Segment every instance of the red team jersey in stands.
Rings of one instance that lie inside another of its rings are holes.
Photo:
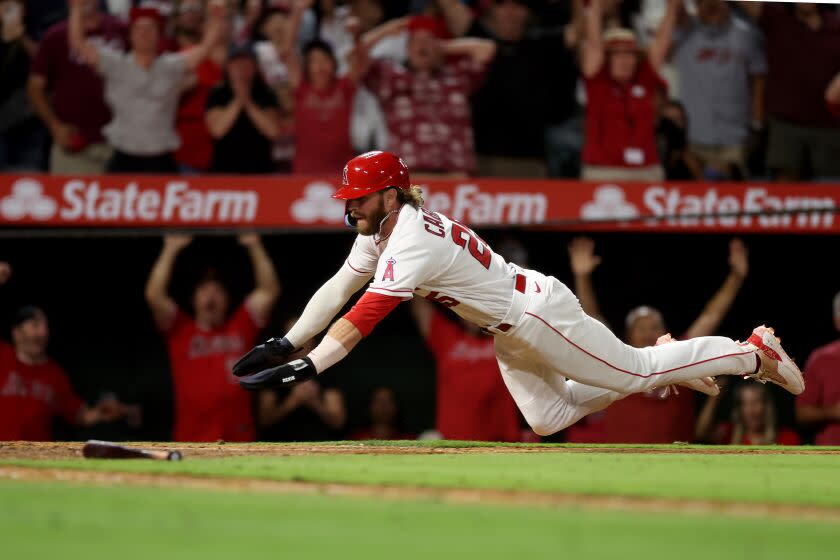
[[[52,439],[52,419],[59,415],[71,424],[76,422],[83,403],[74,393],[62,368],[52,360],[36,365],[29,365],[22,362],[17,358],[14,348],[0,341],[0,440],[16,440],[47,441]]]
[[[178,310],[172,328],[165,334],[170,360],[175,399],[175,418],[173,436],[174,441],[253,441],[255,436],[250,393],[241,389],[231,371],[233,365],[252,345],[261,329],[247,308],[246,304],[242,304],[222,327],[209,331],[201,329],[192,318]]]
[[[805,390],[797,399],[797,406],[811,406],[823,408],[836,407],[840,405],[840,340],[819,348],[814,351],[806,362],[804,370],[807,381]],[[834,421],[817,425],[814,443],[818,445],[840,445],[840,422]]]
[[[454,322],[445,318],[441,312],[435,312],[432,317],[429,336],[426,341],[436,361],[437,396],[437,412],[436,427],[445,439],[489,441],[519,441],[519,418],[515,404],[501,377],[494,350],[494,340],[490,336],[470,333]]]

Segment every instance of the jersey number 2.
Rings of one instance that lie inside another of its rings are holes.
[[[467,247],[470,253],[485,269],[489,269],[492,257],[492,253],[487,245],[480,241],[477,237],[471,230],[456,222],[452,222],[451,234],[454,242],[461,247]]]

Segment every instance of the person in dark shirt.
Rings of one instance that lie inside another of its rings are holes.
[[[208,98],[206,116],[207,125],[214,142],[213,160],[210,171],[218,173],[267,173],[272,170],[271,153],[272,141],[279,135],[279,118],[277,98],[258,74],[256,57],[251,43],[231,47],[226,67],[224,82],[211,91]]]
[[[454,34],[493,39],[497,46],[496,56],[490,65],[483,85],[472,98],[473,124],[480,175],[511,176],[544,176],[547,171],[545,161],[546,126],[563,123],[573,117],[576,108],[575,93],[577,70],[572,48],[575,40],[571,25],[550,30],[528,30],[528,24],[532,16],[531,2],[524,0],[495,0],[489,8],[489,18],[481,22],[474,18],[470,9],[456,0],[441,0],[439,3],[449,28]]]

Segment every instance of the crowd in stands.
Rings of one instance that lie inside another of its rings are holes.
[[[834,180],[840,175],[840,13],[835,5],[685,0],[200,0],[3,0],[0,51],[0,171],[43,170],[55,173],[298,173],[335,175],[349,156],[374,148],[397,152],[417,172],[449,176],[574,177],[597,180],[722,179]]]

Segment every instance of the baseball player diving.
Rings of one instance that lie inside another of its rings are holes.
[[[439,303],[495,335],[495,351],[505,384],[534,432],[548,436],[630,394],[675,384],[714,395],[719,391],[711,377],[722,375],[742,375],[779,385],[795,395],[804,391],[804,378],[769,327],[758,326],[745,343],[716,335],[677,342],[666,336],[656,346],[638,349],[624,344],[601,323],[585,314],[572,291],[555,278],[508,263],[468,227],[439,213],[425,210],[420,188],[411,184],[407,167],[396,155],[386,152],[370,152],[351,159],[344,169],[342,186],[333,197],[347,201],[345,220],[358,234],[347,259],[338,272],[314,293],[294,327],[282,338],[273,338],[252,349],[233,367],[242,387],[252,390],[297,384],[318,375],[344,358],[394,307],[416,295]],[[321,342],[306,356],[289,362],[288,357],[327,327],[351,296],[367,284],[367,289],[348,313],[333,323]]]

